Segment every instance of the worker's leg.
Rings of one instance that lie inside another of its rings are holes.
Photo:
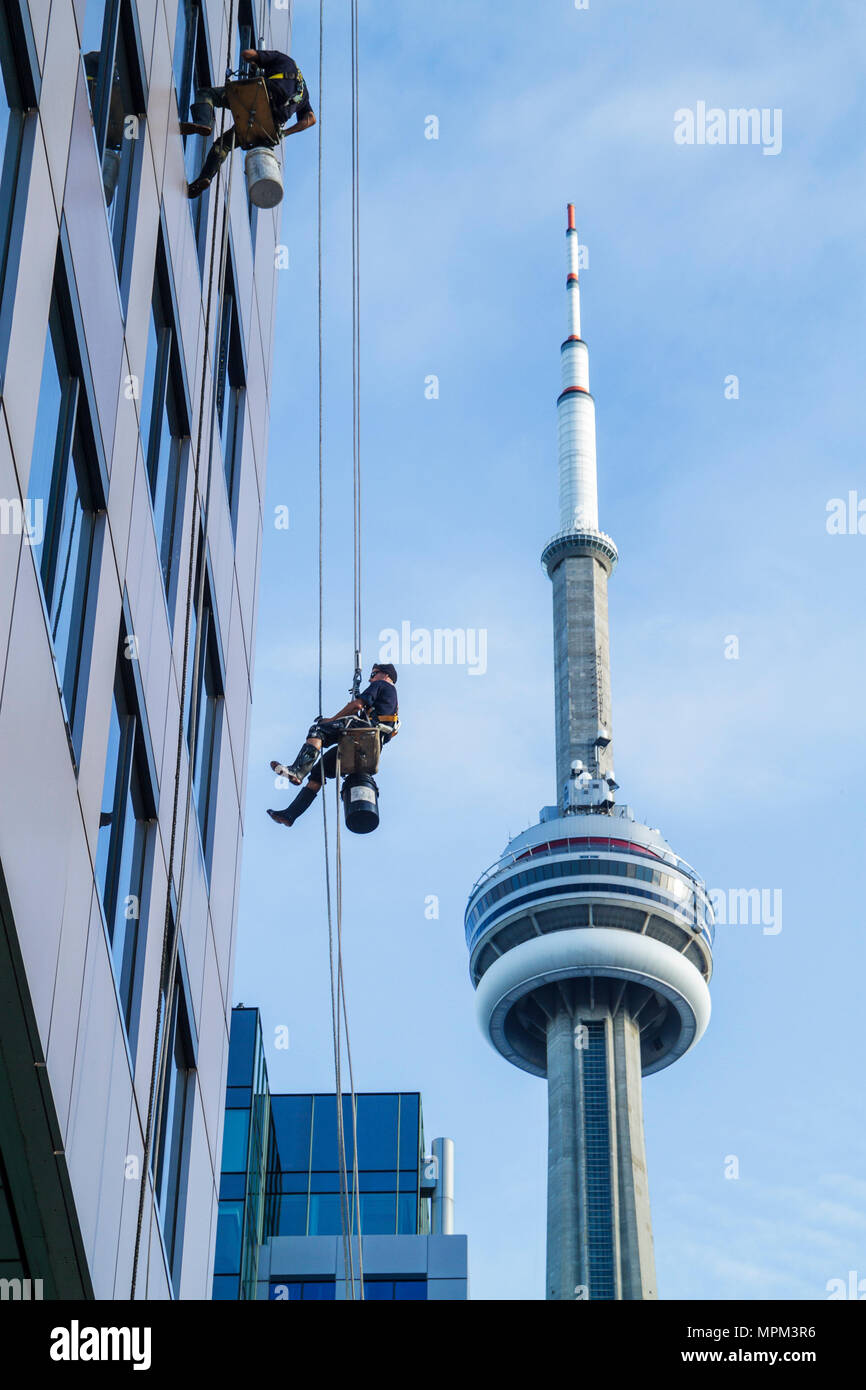
[[[296,819],[306,811],[313,802],[321,789],[323,777],[333,779],[336,774],[337,749],[333,747],[326,752],[315,772],[311,776],[307,786],[300,791],[298,795],[290,805],[281,811],[267,810],[270,817],[279,823],[288,826],[293,825]]]
[[[197,89],[195,101],[190,105],[190,114],[194,123],[205,126],[210,130],[214,128],[214,107],[222,108],[226,106],[226,92],[225,87],[205,87]]]
[[[234,147],[236,131],[233,125],[215,140],[205,160],[199,175],[188,187],[188,194],[190,198],[198,197],[210,183],[215,176],[220,166]]]
[[[299,786],[318,760],[323,745],[329,748],[338,741],[342,730],[317,719],[308,732],[307,738],[293,763],[286,766],[275,761],[271,761],[271,768],[279,775]]]

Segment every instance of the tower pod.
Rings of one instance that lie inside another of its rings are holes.
[[[245,172],[248,192],[251,203],[257,207],[267,209],[272,208],[279,204],[283,197],[283,185],[279,163],[272,151],[266,148],[256,147],[248,151],[245,158]]]
[[[345,820],[348,830],[360,834],[365,834],[377,829],[379,822],[378,797],[378,789],[373,777],[365,773],[352,773],[345,778],[341,794],[344,806]]]

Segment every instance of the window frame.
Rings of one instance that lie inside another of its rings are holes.
[[[70,261],[63,225],[52,277],[52,291],[43,352],[43,367],[49,339],[57,361],[54,339],[55,326],[62,351],[61,405],[58,417],[45,512],[45,532],[38,554],[31,548],[72,760],[77,776],[81,751],[105,527],[105,501],[107,477],[86,350],[82,350],[83,335],[80,312],[68,268]],[[64,485],[73,469],[81,492],[81,510],[88,518],[85,587],[84,599],[73,607],[77,618],[74,640],[74,670],[70,696],[66,693],[71,648],[67,646],[61,670],[52,630],[56,619],[54,583],[65,511],[57,511],[62,481]],[[31,454],[28,495],[33,496],[33,458]],[[37,423],[41,397],[37,402]]]
[[[179,0],[172,53],[172,73],[179,121],[188,120],[197,87],[213,85],[213,64],[211,59],[209,26],[206,5],[200,0],[189,0],[190,12],[196,17],[190,27],[184,49],[182,68],[182,92],[178,90],[177,70],[175,62],[179,25],[186,0]],[[189,211],[193,229],[200,275],[204,274],[210,192],[207,188],[198,199],[189,200]],[[191,135],[181,135],[187,179],[194,177],[203,161],[210,137]]]
[[[28,196],[30,172],[38,122],[36,111],[41,91],[41,79],[28,6],[22,3],[0,5],[0,64],[5,95],[13,88],[14,103],[7,101],[10,119],[5,145],[0,154],[0,397],[3,392],[18,273],[23,246],[24,221]]]
[[[148,103],[148,88],[144,55],[137,10],[134,0],[106,0],[94,97],[90,102],[94,140],[102,180],[109,130],[111,99],[118,62],[118,50],[122,46],[125,71],[120,73],[121,82],[128,81],[130,102],[138,109],[124,112],[124,120],[132,114],[137,118],[138,128],[125,181],[119,174],[111,205],[104,204],[122,312],[125,320],[128,306],[144,145],[143,133]],[[81,50],[80,59],[86,78],[85,55]],[[118,221],[121,196],[125,205]]]
[[[163,1092],[158,1152],[151,1155],[151,1169],[160,1235],[173,1294],[179,1297],[183,1255],[186,1210],[188,1199],[192,1128],[195,1102],[197,1067],[197,1041],[191,1008],[189,983],[182,943],[179,940],[177,965],[170,1011],[163,1006],[163,1031],[167,1029],[169,1040],[169,1065],[177,1076],[181,1069],[175,1066],[178,1050],[183,1058],[183,1093],[178,1127],[172,1126],[171,1147],[167,1146],[168,1129],[165,1120],[172,1107],[172,1089],[167,1084]],[[161,997],[165,1006],[167,980],[160,982]],[[166,1200],[172,1191],[171,1208],[166,1211]],[[169,1166],[165,1168],[166,1152],[171,1154]]]
[[[179,314],[162,209],[151,299],[151,314],[156,325],[157,349],[146,440],[141,427],[144,401],[140,403],[139,418],[141,443],[169,628],[172,629],[178,588],[185,513],[187,475],[191,446],[191,421],[192,409],[182,344],[178,328]],[[169,503],[172,515],[167,557],[165,515],[159,528],[155,509],[156,495],[160,475],[162,424],[164,415],[168,420],[170,441],[167,461]],[[148,378],[149,353],[146,353],[144,380]]]
[[[225,663],[214,599],[213,575],[209,555],[203,555],[203,536],[199,532],[199,557],[196,569],[196,594],[201,578],[201,563],[206,564],[201,617],[203,630],[199,651],[198,670],[193,670],[197,622],[194,606],[190,625],[186,699],[187,709],[186,741],[193,799],[205,872],[209,883],[212,861],[220,769],[220,758],[225,699]],[[199,752],[202,733],[202,696],[206,694],[208,677],[216,690],[214,697],[215,715],[208,744],[209,752],[206,794],[204,798],[204,818],[201,813],[202,789],[198,780]],[[191,743],[193,712],[195,710],[196,740],[194,749]]]
[[[116,819],[109,845],[104,884],[100,881],[97,869],[98,849],[94,859],[94,878],[97,890],[97,898],[110,955],[117,999],[131,1060],[136,1055],[147,941],[147,925],[150,908],[155,841],[153,830],[158,814],[158,786],[155,761],[147,718],[138,659],[126,655],[133,631],[128,596],[125,592],[120,625],[112,697],[114,711],[121,695],[125,721],[132,721],[121,734],[117,765],[121,771],[116,784],[112,811]],[[137,894],[139,910],[134,937],[134,960],[125,989],[123,965],[118,968],[116,933],[118,905],[122,886],[119,880],[125,846],[123,828],[118,842],[116,836],[117,828],[125,825],[125,810],[131,799],[137,828],[143,827],[142,839],[136,850],[137,865],[134,871],[139,890]],[[108,752],[103,783],[103,797],[108,770]]]
[[[223,460],[223,472],[233,537],[236,538],[240,476],[242,461],[248,373],[248,365],[237,295],[234,257],[231,249],[227,259],[222,314],[220,318],[215,358],[215,409]]]

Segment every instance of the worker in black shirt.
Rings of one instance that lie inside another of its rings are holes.
[[[281,136],[293,135],[314,125],[316,120],[302,74],[290,56],[274,50],[248,50],[243,51],[241,57],[261,69],[266,82],[274,122]],[[198,89],[190,109],[193,120],[180,126],[183,133],[212,133],[214,121],[214,108],[227,106],[225,86]],[[199,175],[188,187],[188,194],[191,199],[199,196],[209,185],[223,161],[235,146],[237,133],[233,124],[212,144]],[[285,130],[281,129],[294,116],[298,117],[295,124]]]
[[[330,719],[318,718],[310,729],[305,742],[293,763],[287,767],[273,760],[270,767],[279,775],[300,786],[309,773],[309,781],[290,805],[281,811],[267,810],[270,817],[278,823],[289,826],[312,804],[325,778],[334,778],[336,774],[337,746],[346,728],[340,722],[351,716],[364,716],[381,731],[383,746],[394,737],[399,726],[397,693],[395,687],[397,676],[396,668],[389,663],[373,665],[369,685],[358,698],[352,700]]]

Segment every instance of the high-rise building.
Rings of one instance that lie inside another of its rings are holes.
[[[453,1233],[453,1143],[436,1138],[427,1154],[419,1093],[357,1093],[357,1198],[354,1194],[354,1131],[351,1095],[341,1102],[349,1186],[342,1196],[335,1094],[270,1094],[258,1009],[239,1007],[233,1009],[213,1297],[217,1299],[270,1299],[278,1301],[342,1300],[360,1295],[363,1264],[363,1298],[381,1301],[450,1301],[468,1298],[467,1237]],[[343,1233],[352,1232],[351,1248]]]
[[[197,84],[219,82],[247,46],[289,49],[289,8],[237,0],[6,0],[0,11],[0,1053],[0,1276],[41,1281],[43,1297],[130,1298],[138,1243],[136,1297],[205,1298],[211,1291],[249,726],[281,210],[255,212],[248,203],[240,154],[199,202],[187,198],[187,177],[197,172],[207,140],[179,133]],[[142,1176],[158,1015],[166,1067],[153,1116],[150,1170]],[[178,956],[172,989],[163,966],[163,942]],[[204,599],[186,623],[190,574]],[[220,269],[229,186],[224,276]]]
[[[548,1081],[547,1295],[550,1300],[651,1299],[657,1296],[642,1112],[641,1077],[668,1067],[698,1041],[709,1019],[714,915],[703,882],[656,830],[638,822],[627,805],[617,805],[612,753],[607,584],[618,558],[615,543],[598,526],[594,401],[589,393],[588,350],[581,337],[578,238],[571,204],[568,209],[568,334],[561,347],[562,381],[558,404],[560,528],[544,549],[542,560],[553,587],[557,803],[542,810],[539,824],[517,836],[472,888],[464,922],[481,1028],[494,1047],[511,1063]]]

